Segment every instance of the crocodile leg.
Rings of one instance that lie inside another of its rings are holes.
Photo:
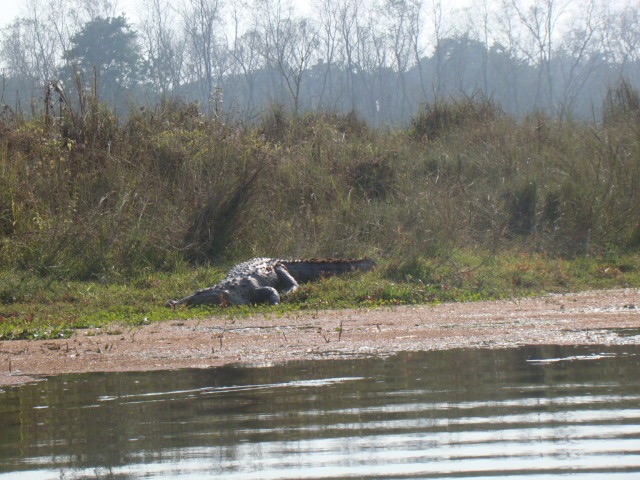
[[[271,305],[278,305],[280,302],[280,296],[278,292],[275,288],[271,287],[263,287],[253,290],[252,297],[253,303],[259,304],[260,303],[267,303],[267,302]]]
[[[282,295],[287,295],[292,293],[299,287],[298,283],[292,275],[288,271],[283,265],[279,265],[275,267],[275,271],[282,285],[283,289]]]
[[[281,296],[275,288],[267,286],[253,289],[252,298],[253,303],[268,303],[271,305],[275,305],[280,304]],[[294,292],[298,287],[298,283],[291,275],[284,266],[279,265],[274,268],[283,289],[283,296]]]

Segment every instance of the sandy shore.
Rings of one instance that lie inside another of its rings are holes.
[[[388,308],[311,312],[279,317],[275,315],[249,317],[234,320],[218,317],[202,320],[163,322],[129,330],[95,331],[80,330],[71,339],[0,341],[0,386],[23,383],[47,376],[68,373],[189,369],[232,364],[269,365],[287,361],[329,358],[352,358],[356,356],[388,355],[401,351],[447,349],[464,347],[485,348],[503,348],[535,344],[559,344],[568,345],[640,343],[640,288],[629,288],[558,295],[510,301],[445,304],[435,306],[407,306]]]

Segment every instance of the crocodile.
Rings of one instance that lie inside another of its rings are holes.
[[[358,259],[298,259],[254,258],[237,265],[228,272],[225,278],[213,286],[199,290],[191,295],[178,300],[171,300],[167,302],[167,307],[206,305],[212,306],[241,305],[267,303],[275,306],[281,302],[282,298],[294,292],[298,287],[300,283],[308,282],[323,276],[327,276],[354,271],[367,271],[374,267],[375,263],[371,260],[366,258]]]

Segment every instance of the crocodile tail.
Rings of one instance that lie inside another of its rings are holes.
[[[375,261],[366,258],[360,259],[313,259],[283,260],[278,263],[283,265],[292,276],[300,283],[311,281],[323,276],[328,276],[350,272],[357,271],[365,272],[375,267]]]

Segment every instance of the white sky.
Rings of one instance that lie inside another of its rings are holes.
[[[19,15],[24,14],[23,10],[24,0],[0,0],[0,28],[6,25]],[[118,13],[125,13],[130,21],[135,22],[139,0],[117,0],[118,9]],[[475,0],[451,0],[448,2],[443,2],[443,4],[451,4],[459,6],[463,6],[473,4]],[[609,5],[621,5],[629,2],[629,0],[609,0]],[[294,4],[303,4],[307,6],[309,0],[292,0]],[[581,5],[583,3],[579,0],[567,0],[577,5]],[[429,4],[428,0],[424,3]]]
[[[16,17],[24,14],[23,10],[24,0],[0,0],[0,27],[3,27],[12,21]],[[118,9],[124,12],[131,21],[135,15],[135,7],[131,7],[135,4],[135,0],[118,0]]]
[[[14,18],[19,15],[20,11],[19,5],[22,3],[21,0],[1,0],[0,15],[0,26],[4,26],[8,23]]]

